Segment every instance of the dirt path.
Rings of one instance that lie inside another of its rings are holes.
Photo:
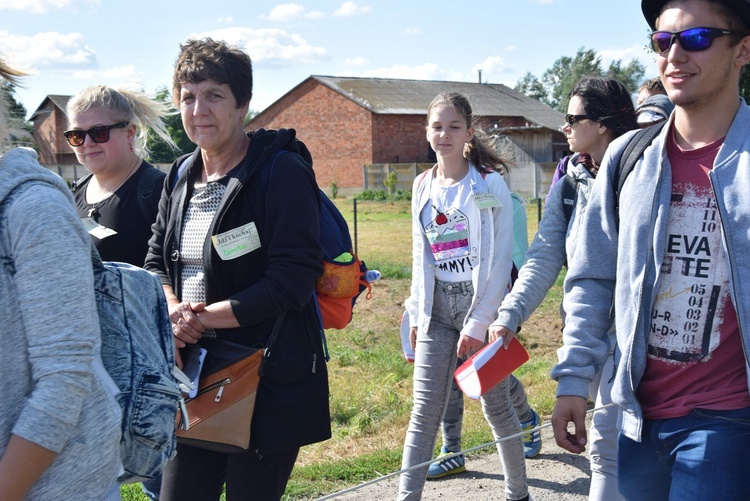
[[[541,454],[533,459],[527,460],[527,473],[530,491],[534,501],[586,501],[588,492],[590,479],[588,456],[569,454],[555,444],[550,427],[542,429],[543,445]],[[443,479],[427,482],[423,494],[423,501],[504,501],[504,479],[498,457],[493,447],[493,454],[476,453],[468,458],[466,463],[467,472]],[[397,493],[398,477],[393,477],[361,489],[332,498],[338,500],[386,500],[395,499]]]

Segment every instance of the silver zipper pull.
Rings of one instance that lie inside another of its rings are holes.
[[[222,397],[223,391],[225,384],[232,381],[228,378],[223,381],[222,382],[220,387],[219,388],[214,400],[216,402],[220,402],[220,401]]]
[[[313,358],[312,371],[313,374],[316,373],[316,368],[317,354],[313,354]]]

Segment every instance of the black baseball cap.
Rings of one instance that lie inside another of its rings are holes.
[[[642,11],[647,22],[652,29],[656,30],[656,20],[665,4],[668,3],[668,0],[641,0]],[[750,28],[750,0],[723,0],[722,3],[739,15],[746,26]]]

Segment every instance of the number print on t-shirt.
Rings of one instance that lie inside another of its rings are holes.
[[[669,216],[669,230],[663,262],[660,271],[660,281],[652,311],[649,341],[649,355],[662,360],[681,363],[699,360],[710,354],[720,341],[718,327],[722,324],[728,291],[728,271],[722,243],[718,211],[712,189],[708,183],[698,185],[686,182],[683,193],[673,193]]]

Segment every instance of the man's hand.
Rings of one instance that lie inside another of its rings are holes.
[[[587,441],[587,437],[585,425],[585,419],[587,407],[587,401],[581,397],[573,396],[561,396],[557,398],[551,421],[553,426],[554,435],[557,445],[570,452],[578,454],[584,452]],[[574,425],[575,434],[573,435],[568,432],[568,424],[572,422]]]

